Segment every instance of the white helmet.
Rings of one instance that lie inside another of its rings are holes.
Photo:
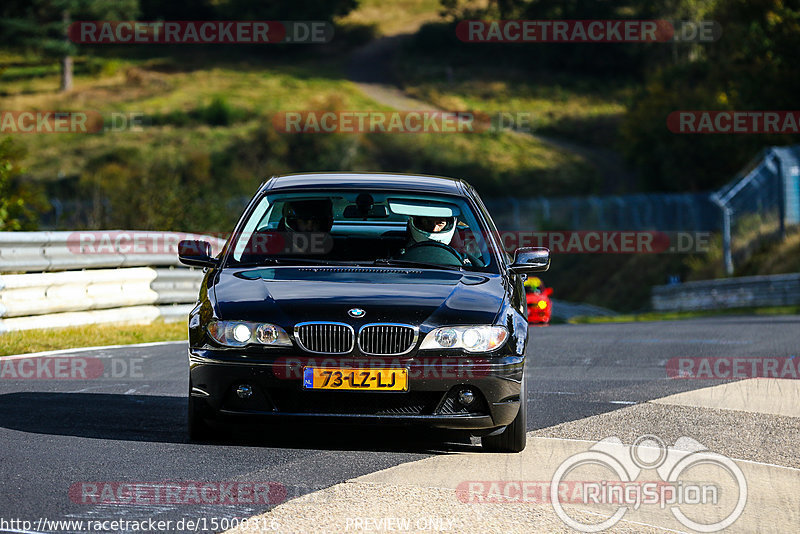
[[[449,245],[455,233],[456,221],[456,217],[428,217],[416,216],[409,218],[409,231],[411,239],[416,243],[427,241],[434,241]],[[446,221],[444,228],[437,232],[435,231],[436,221]]]

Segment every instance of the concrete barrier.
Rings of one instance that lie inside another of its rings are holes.
[[[653,309],[657,311],[685,311],[780,306],[793,306],[800,305],[800,272],[791,274],[743,277],[691,282],[660,286],[655,286],[652,290],[651,300]]]

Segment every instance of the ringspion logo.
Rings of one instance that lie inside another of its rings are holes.
[[[656,435],[642,435],[628,448],[619,438],[613,437],[601,440],[587,450],[571,456],[559,465],[550,483],[550,501],[556,514],[565,524],[579,532],[598,532],[616,525],[630,509],[637,510],[646,505],[653,505],[668,509],[683,526],[699,532],[716,532],[731,526],[741,515],[747,502],[748,488],[743,472],[732,459],[709,450],[692,438],[680,437],[673,446],[668,446]],[[585,518],[572,517],[562,503],[575,502],[575,496],[566,499],[561,486],[573,472],[582,481],[577,499],[584,505],[605,505],[612,515],[599,522],[585,522]],[[661,479],[661,483],[625,484],[637,480],[644,470],[655,470]]]

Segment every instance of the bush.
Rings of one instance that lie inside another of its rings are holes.
[[[228,126],[246,120],[251,113],[247,110],[233,106],[222,96],[217,95],[206,105],[201,105],[190,111],[174,110],[164,114],[155,114],[150,117],[150,125],[170,125],[181,127],[199,124],[206,124],[210,126]]]
[[[214,231],[232,225],[237,214],[228,214],[220,200],[219,186],[211,179],[211,157],[205,152],[186,152],[172,148],[162,148],[146,154],[136,148],[117,148],[91,160],[81,178],[81,185],[86,195],[93,199],[91,226],[97,228],[121,227],[131,229],[168,229],[180,231]]]
[[[213,126],[227,126],[244,118],[244,111],[234,108],[223,96],[215,96],[208,105],[197,110],[198,119],[207,124]]]
[[[17,164],[25,156],[25,151],[12,141],[11,137],[0,139],[0,231],[36,230],[39,214],[47,210],[48,205],[40,188],[24,183],[20,177],[22,170]]]

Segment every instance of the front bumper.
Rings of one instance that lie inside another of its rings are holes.
[[[284,355],[244,355],[231,351],[189,349],[191,394],[198,408],[206,419],[233,418],[258,418],[264,420],[275,418],[392,424],[420,424],[437,428],[471,430],[495,429],[510,424],[518,413],[520,388],[524,358],[518,356],[474,355],[469,357],[415,356],[391,361],[362,357],[331,359]],[[322,367],[406,367],[409,371],[409,387],[407,392],[377,392],[304,390],[302,386],[302,369],[304,365]],[[468,406],[461,405],[457,399],[458,389],[468,386],[475,395],[475,401]],[[244,400],[235,393],[240,385],[249,385],[253,394]]]

